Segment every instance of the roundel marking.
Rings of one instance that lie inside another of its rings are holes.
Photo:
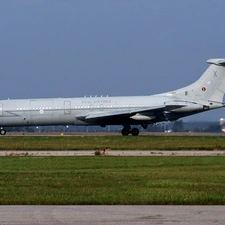
[[[44,110],[42,108],[40,111],[40,114],[43,114],[44,112]]]
[[[202,87],[202,91],[206,91],[206,88],[204,87]]]

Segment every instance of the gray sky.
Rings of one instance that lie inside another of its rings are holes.
[[[176,89],[194,82],[207,68],[206,60],[217,57],[225,58],[225,30],[224,26],[225,16],[225,0],[101,0],[0,0],[0,61],[1,95],[0,99],[13,98],[71,97],[81,97],[85,95],[108,95],[112,96],[127,95],[146,95],[155,94]],[[225,109],[209,112],[186,118],[185,121],[198,120],[211,120],[215,121],[225,116]]]

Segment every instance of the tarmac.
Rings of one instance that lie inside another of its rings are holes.
[[[192,224],[205,225],[225,225],[225,206],[179,206],[175,205],[165,206],[146,206],[142,205],[132,206],[112,206],[108,205],[100,206],[31,206],[22,205],[24,206],[0,206],[0,225],[114,225],[118,224],[123,225],[145,225],[149,224],[156,225],[188,225]],[[100,154],[111,156],[195,156],[225,156],[225,150],[206,151],[204,150],[198,151],[183,150],[177,151],[160,151],[156,150],[146,151],[116,150],[118,151],[109,150],[105,151],[100,151]],[[81,151],[23,151],[10,150],[12,151],[0,151],[0,156],[53,156],[95,156],[96,152],[95,150]]]
[[[225,156],[225,151],[223,150],[210,150],[212,151],[204,150],[199,151],[193,150],[166,151],[164,150],[108,150],[104,152],[103,150],[101,151],[92,150],[72,151],[68,150],[58,151],[44,151],[46,150],[38,151],[22,151],[14,150],[6,151],[2,150],[1,152],[0,150],[0,156],[53,156],[95,156],[95,154],[99,154],[109,156]]]
[[[0,206],[0,224],[3,225],[114,225],[118,224],[123,225],[145,225],[149,224],[156,225],[191,225],[189,224],[198,225],[225,225],[225,206]]]

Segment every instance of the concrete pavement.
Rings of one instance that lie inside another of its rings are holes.
[[[148,150],[115,150],[108,150],[107,152],[106,150],[106,155],[111,156],[225,156],[225,151],[223,150],[208,151],[204,150],[199,151],[189,150],[170,151]],[[12,150],[8,151],[0,151],[0,156],[94,156],[95,154],[95,150],[90,150],[84,151],[86,150],[78,151],[66,151],[68,150],[60,151],[21,151]],[[101,154],[104,151],[100,151]]]
[[[113,225],[117,224],[124,225],[143,225],[150,224],[157,225],[161,224],[172,225],[187,225],[191,224],[196,225],[225,225],[225,206],[0,206],[0,224],[3,225],[74,225]]]

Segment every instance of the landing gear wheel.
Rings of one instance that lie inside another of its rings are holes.
[[[135,128],[134,128],[131,130],[131,134],[134,136],[138,136],[139,133],[139,129]]]
[[[6,133],[7,132],[3,129],[1,129],[0,132],[1,135],[5,135]]]
[[[123,136],[128,136],[129,134],[129,129],[123,128],[121,132]]]

